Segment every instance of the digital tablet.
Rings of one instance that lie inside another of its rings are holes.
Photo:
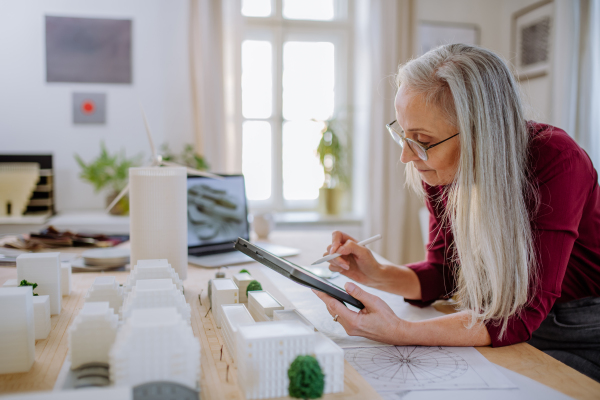
[[[358,300],[349,295],[344,289],[337,286],[301,267],[294,264],[289,261],[274,255],[242,238],[238,238],[234,244],[234,248],[291,280],[304,286],[321,291],[342,302],[347,303],[362,310],[365,306]]]

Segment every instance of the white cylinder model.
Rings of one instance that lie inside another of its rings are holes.
[[[182,280],[187,278],[187,222],[186,218],[187,202],[186,169],[182,167],[144,167],[144,168],[129,168],[130,223],[131,265],[136,265],[138,260],[151,259],[167,259]]]

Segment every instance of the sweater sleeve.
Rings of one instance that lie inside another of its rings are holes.
[[[449,228],[443,226],[442,221],[443,206],[440,201],[443,188],[425,187],[429,195],[426,201],[426,205],[430,213],[429,224],[429,242],[426,247],[426,260],[406,265],[407,267],[412,269],[417,274],[421,287],[421,300],[404,299],[411,304],[420,307],[427,306],[436,300],[444,297],[450,294],[454,288],[454,281],[447,257],[450,253],[448,244],[452,241]],[[432,203],[436,204],[435,208]]]
[[[593,187],[590,169],[594,170],[587,156],[581,149],[569,149],[554,157],[538,170],[539,198],[539,209],[532,223],[535,247],[537,254],[537,275],[530,285],[530,300],[520,314],[510,318],[505,334],[500,338],[501,326],[495,321],[487,321],[486,326],[491,338],[493,347],[497,347],[527,341],[547,316],[556,301],[561,295],[561,288],[574,244],[578,236],[578,228],[586,201]],[[549,158],[541,154],[540,157]]]

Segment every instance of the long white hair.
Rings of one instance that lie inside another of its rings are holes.
[[[528,301],[529,289],[535,278],[536,260],[528,207],[537,204],[537,195],[528,170],[528,146],[530,139],[527,128],[518,84],[506,63],[493,52],[477,47],[459,44],[438,47],[400,67],[397,77],[398,86],[405,85],[411,93],[422,96],[426,103],[438,108],[444,118],[458,129],[460,142],[460,153],[457,172],[452,183],[446,187],[448,202],[444,219],[451,224],[456,256],[454,262],[457,268],[456,292],[461,309],[471,311],[470,328],[478,321],[490,321],[501,326],[500,336],[504,335],[509,317],[519,313]],[[406,169],[408,184],[418,192],[423,193],[421,178],[413,164],[409,163]]]

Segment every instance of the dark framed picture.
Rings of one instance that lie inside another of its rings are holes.
[[[514,13],[512,17],[512,27],[511,31],[512,41],[512,53],[514,57],[517,76],[519,80],[528,79],[532,79],[544,76],[549,74],[552,50],[552,40],[554,4],[552,0],[544,0],[522,9]]]
[[[424,54],[434,48],[445,44],[462,43],[472,45],[480,45],[480,27],[474,24],[441,22],[433,21],[420,21],[418,25],[418,32],[419,42],[418,50],[420,54]]]

